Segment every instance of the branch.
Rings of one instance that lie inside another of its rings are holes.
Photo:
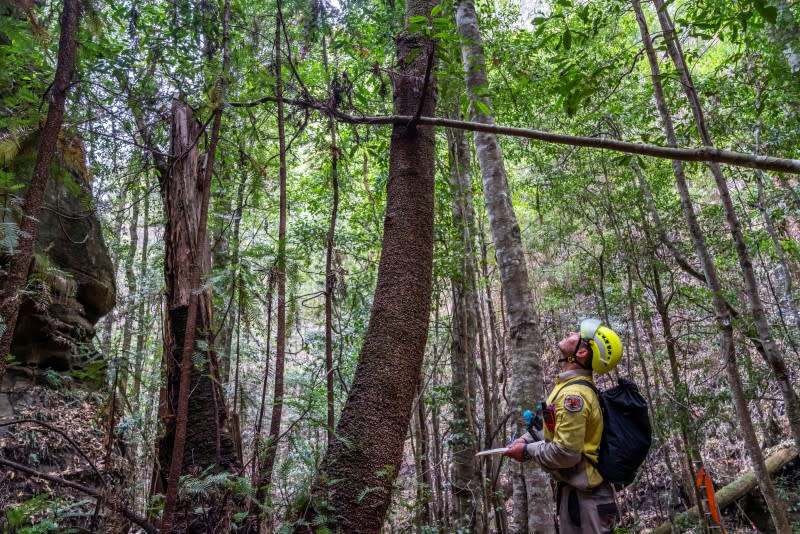
[[[99,492],[91,488],[75,482],[69,481],[59,477],[40,472],[28,467],[0,457],[0,464],[25,473],[32,476],[74,489],[101,500],[103,504],[122,514],[125,518],[138,525],[149,534],[158,534],[158,530],[146,519],[139,516],[128,508],[123,504],[105,499]]]
[[[414,116],[407,125],[407,129],[410,131],[414,131],[421,117],[422,110],[425,100],[431,76],[432,67],[434,60],[435,45],[431,43],[424,78],[423,85],[417,110]]]
[[[532,129],[484,124],[466,121],[434,117],[419,117],[416,124],[435,126],[527,138],[545,142],[573,146],[604,149],[620,152],[680,161],[713,162],[743,167],[800,174],[800,160],[748,154],[713,147],[691,148],[674,148],[651,144],[627,142],[610,139],[561,134]],[[282,99],[285,104],[313,109],[325,114],[332,116],[341,122],[352,124],[383,125],[407,125],[415,117],[402,115],[380,116],[353,116],[328,107],[323,102],[294,99]],[[230,107],[250,107],[278,100],[275,96],[268,95],[249,102],[227,102]]]

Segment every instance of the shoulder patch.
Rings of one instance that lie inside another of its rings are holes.
[[[584,405],[584,401],[582,397],[578,395],[567,395],[564,400],[564,407],[567,411],[575,413],[579,412],[583,409]]]

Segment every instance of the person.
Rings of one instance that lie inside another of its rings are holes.
[[[541,405],[544,424],[530,425],[527,433],[513,442],[505,455],[519,461],[535,461],[557,481],[556,492],[557,515],[560,534],[613,532],[618,514],[612,486],[604,481],[597,468],[603,425],[603,414],[596,391],[584,381],[593,384],[593,371],[599,374],[606,373],[615,367],[621,358],[622,346],[618,336],[597,319],[586,319],[581,324],[580,332],[571,332],[558,343],[560,372],[545,404]]]

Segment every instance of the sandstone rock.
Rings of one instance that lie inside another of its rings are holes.
[[[45,207],[40,218],[34,260],[29,271],[32,293],[22,306],[12,345],[12,353],[19,362],[63,370],[74,366],[72,356],[78,347],[93,337],[95,323],[114,307],[116,296],[113,265],[93,205],[90,188],[91,179],[86,166],[84,146],[76,136],[60,141],[45,193]],[[4,221],[18,220],[20,214],[14,200],[24,196],[25,181],[30,178],[38,144],[38,135],[26,139],[13,159],[4,166],[3,170],[12,173],[22,190],[0,191],[0,200],[5,205]]]

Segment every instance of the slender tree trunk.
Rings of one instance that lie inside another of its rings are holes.
[[[767,472],[763,457],[754,431],[737,364],[731,322],[731,316],[723,296],[721,284],[694,211],[682,165],[678,160],[672,160],[673,167],[684,213],[708,287],[711,292],[717,325],[720,335],[721,357],[724,361],[733,399],[746,447],[753,463],[753,467],[759,478],[760,487],[779,533],[789,532],[786,516],[776,498],[774,487]],[[656,100],[668,141],[671,146],[677,146],[677,141],[661,84],[659,68],[644,16],[638,0],[632,0],[650,65]],[[661,0],[655,0],[655,5],[661,19],[666,11]],[[674,43],[674,33],[666,36],[668,42]],[[683,78],[687,74],[685,70],[679,67]]]
[[[728,184],[718,163],[707,163],[714,177],[719,195],[726,212],[726,218],[735,246],[745,286],[745,290],[758,335],[764,348],[764,355],[773,372],[784,399],[789,424],[796,446],[800,447],[800,399],[794,389],[790,373],[773,337],[767,315],[760,297],[752,262],[730,194]],[[705,147],[714,147],[710,134],[707,128],[703,111],[679,42],[676,38],[671,18],[663,0],[653,0],[667,45],[668,52],[681,78],[682,85],[694,117],[697,130]]]
[[[333,296],[336,279],[336,274],[333,269],[333,261],[335,230],[339,203],[339,192],[338,169],[339,151],[336,138],[336,122],[329,116],[329,128],[331,139],[330,147],[331,165],[331,176],[333,200],[329,225],[326,241],[326,273],[325,296],[325,354],[326,376],[327,406],[327,445],[330,446],[333,440],[334,424],[334,407],[333,328]],[[323,37],[323,60],[326,72],[328,71],[328,61],[326,41]],[[333,85],[329,82],[329,90],[333,95]]]
[[[688,385],[681,379],[675,344],[675,338],[672,332],[672,325],[668,308],[671,297],[665,298],[662,287],[658,267],[653,264],[652,273],[653,286],[652,290],[658,315],[661,321],[671,374],[672,388],[678,400],[677,405],[677,417],[680,435],[686,457],[684,478],[687,485],[693,488],[692,496],[693,504],[703,510],[702,499],[699,489],[693,482],[696,478],[695,465],[702,465],[702,459],[699,446],[692,437],[696,435],[692,426],[691,415],[688,408],[691,404]],[[705,526],[705,514],[700,516],[701,526]]]
[[[788,311],[793,320],[796,332],[786,332],[792,346],[796,352],[797,348],[794,336],[800,332],[800,312],[793,294],[793,279],[783,246],[780,240],[771,212],[768,208],[764,184],[764,173],[757,169],[754,174],[757,182],[757,205],[765,224],[766,230],[773,244],[778,261],[778,276],[781,288],[779,310],[782,308]],[[755,153],[761,153],[761,115],[758,116],[755,134]],[[762,90],[761,83],[756,81],[757,92],[756,101],[756,108],[761,109]],[[800,66],[800,50],[797,59]]]
[[[278,97],[277,112],[279,147],[279,214],[277,268],[276,274],[277,296],[276,350],[272,412],[266,452],[261,468],[259,492],[257,498],[259,504],[269,502],[269,495],[281,426],[284,390],[284,373],[286,342],[286,215],[287,211],[286,182],[287,173],[286,164],[286,150],[284,116],[284,109],[282,100],[283,86],[282,78],[281,47],[282,24],[281,1],[277,5],[275,45],[276,93]],[[259,524],[263,521],[263,507],[259,513]]]
[[[524,432],[525,425],[522,413],[544,398],[543,380],[540,360],[541,348],[540,334],[531,299],[531,292],[518,223],[511,203],[502,152],[497,135],[475,132],[475,145],[483,179],[485,201],[500,271],[511,335],[513,376],[512,407],[516,414],[518,433]],[[552,516],[552,494],[547,475],[538,467],[518,464],[514,481],[515,511],[518,533],[550,533],[555,531]],[[488,86],[483,49],[475,9],[471,0],[461,0],[458,5],[456,20],[462,39],[462,53],[467,85],[471,101],[471,120],[487,124],[494,124],[493,117],[480,109],[491,109],[491,104],[487,98],[479,96]]]
[[[431,408],[431,433],[433,457],[432,467],[434,475],[434,493],[436,501],[435,511],[439,520],[437,525],[441,528],[449,531],[451,529],[449,509],[447,496],[444,489],[444,480],[448,479],[447,470],[447,466],[449,465],[445,459],[445,455],[440,428],[441,419],[440,414],[441,404],[435,401]],[[437,372],[434,368],[432,381],[437,384]]]
[[[418,395],[416,417],[412,417],[416,424],[417,443],[416,452],[418,461],[417,482],[417,500],[416,504],[419,508],[418,514],[420,527],[426,524],[434,526],[436,518],[434,511],[432,499],[433,495],[433,488],[430,465],[429,448],[429,439],[424,402],[424,394],[421,389]]]
[[[480,462],[474,456],[479,449],[474,425],[476,401],[475,362],[477,353],[478,304],[474,239],[475,233],[475,218],[472,200],[472,182],[469,147],[463,131],[448,130],[450,162],[450,182],[452,219],[459,239],[455,252],[458,267],[451,280],[453,297],[451,357],[453,411],[450,442],[453,449],[452,480],[454,528],[468,528],[470,532],[483,533],[486,526],[485,515],[482,511],[483,486]],[[484,408],[490,408],[489,390],[484,377]],[[492,427],[491,411],[487,410],[485,421],[487,430]],[[485,353],[482,368],[486,371]]]
[[[115,320],[120,310],[116,307],[103,318],[103,328],[101,338],[101,351],[107,359],[111,360],[116,358],[116,353],[112,348],[112,336]],[[113,229],[115,235],[121,235],[123,224],[125,207],[128,193],[127,188],[123,187],[120,195],[115,205],[116,216]],[[118,279],[118,273],[119,259],[115,253],[112,253],[112,260],[114,279]]]
[[[787,262],[786,255],[773,219],[768,208],[764,185],[764,176],[760,171],[756,171],[756,176],[758,191],[757,205],[764,221],[766,230],[773,244],[778,261],[778,266],[779,272],[778,276],[781,288],[780,300],[782,305],[794,320],[794,325],[798,332],[800,332],[800,312],[793,294],[793,278]]]
[[[266,331],[265,335],[266,339],[265,360],[261,396],[258,414],[255,420],[254,433],[253,456],[251,461],[252,465],[252,486],[256,488],[261,488],[260,477],[262,462],[262,433],[263,423],[266,406],[266,393],[268,388],[269,376],[272,323],[272,307],[276,278],[274,268],[269,273],[268,278],[266,300]],[[256,500],[260,503],[263,499],[263,492]]]
[[[136,313],[137,328],[136,341],[134,353],[134,369],[132,397],[134,405],[134,409],[138,409],[139,405],[139,398],[141,390],[142,373],[145,357],[143,349],[144,349],[146,330],[146,304],[147,298],[145,298],[144,285],[147,274],[147,264],[149,241],[149,221],[150,195],[149,192],[143,198],[144,205],[143,222],[143,235],[140,262],[138,272],[140,288],[139,300]]]
[[[77,52],[76,34],[80,17],[80,2],[76,0],[64,0],[63,8],[60,21],[61,25],[56,68],[49,98],[47,117],[41,133],[41,140],[32,175],[23,206],[23,216],[19,226],[19,238],[17,251],[11,258],[0,284],[0,384],[6,372],[7,361],[22,299],[21,291],[26,287],[29,269],[37,234],[40,215],[43,207],[45,190],[49,176],[50,164],[54,156],[63,120],[66,98],[75,68]]]
[[[398,474],[413,401],[417,391],[428,328],[432,282],[434,166],[434,134],[431,128],[412,124],[393,126],[382,252],[370,320],[348,399],[340,416],[335,439],[326,452],[321,471],[312,488],[312,503],[303,515],[309,523],[322,518],[328,529],[351,533],[378,533],[391,499],[392,484]],[[433,44],[429,37],[404,30],[396,40],[399,70],[393,77],[395,113],[430,115],[435,108],[434,83],[432,76]],[[431,0],[409,0],[406,5],[406,18],[429,15],[434,4]],[[297,530],[309,533],[310,527],[299,526]]]
[[[124,263],[127,291],[122,332],[122,342],[121,349],[116,359],[118,380],[117,394],[127,397],[127,391],[129,371],[132,362],[131,355],[131,347],[133,336],[133,327],[137,294],[137,281],[134,269],[134,265],[138,244],[138,234],[139,200],[133,202],[131,217],[129,225],[129,246]]]

